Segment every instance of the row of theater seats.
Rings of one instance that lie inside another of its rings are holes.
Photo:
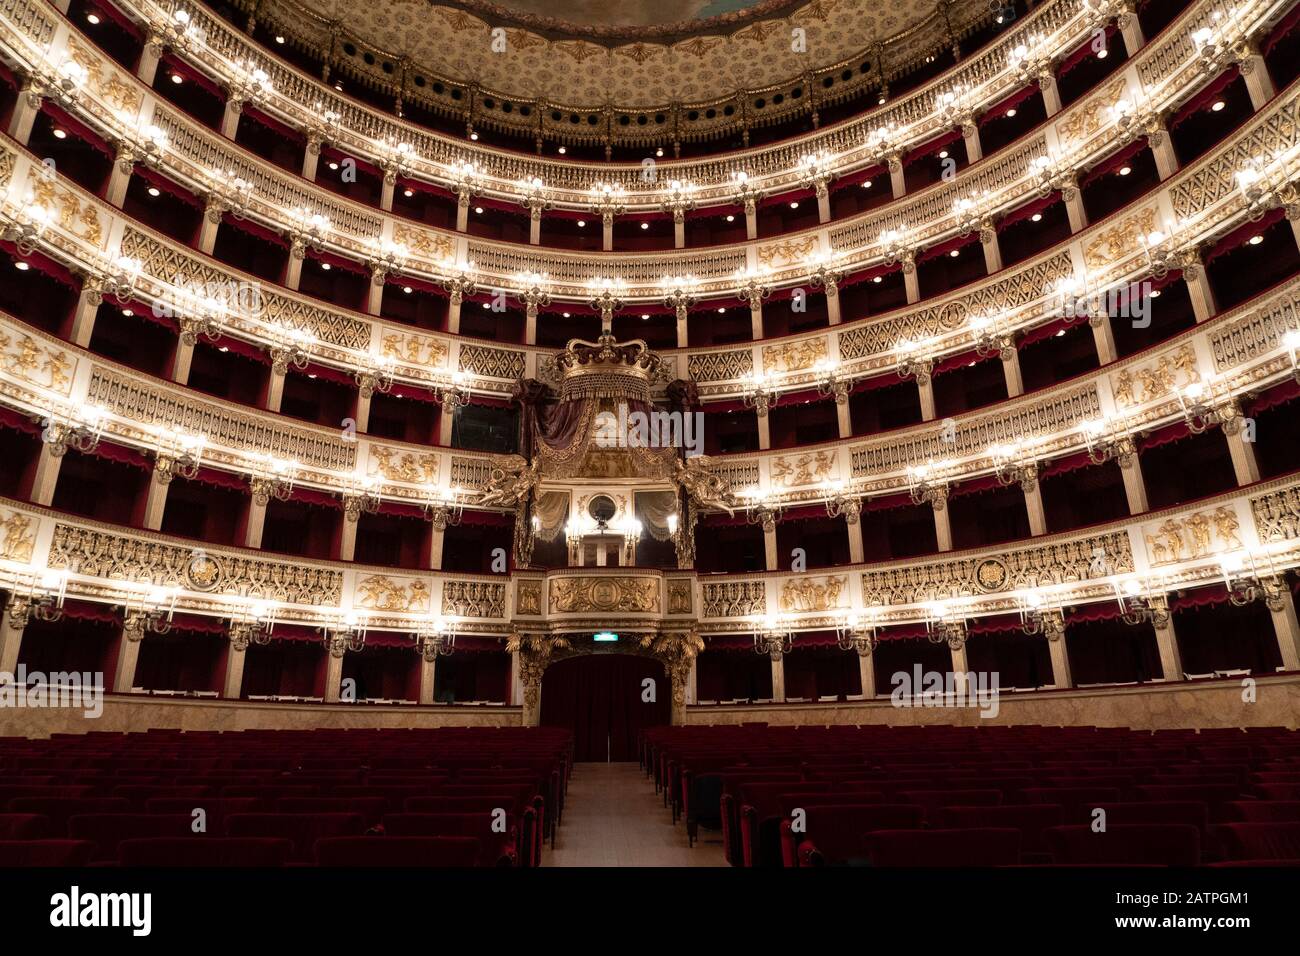
[[[55,735],[50,741],[0,737],[0,866],[217,866],[343,865],[430,866],[537,866],[561,819],[572,759],[571,734],[547,728],[449,728],[433,730],[379,730]]]
[[[734,866],[1244,865],[1300,865],[1300,732],[1283,728],[1139,732],[1121,728],[977,727],[773,727],[751,724],[734,727],[658,727],[641,735],[641,762],[676,821],[683,818],[692,845],[700,827],[721,831],[726,859]]]

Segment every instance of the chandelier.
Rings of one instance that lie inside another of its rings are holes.
[[[1121,144],[1126,144],[1144,136],[1152,148],[1160,145],[1164,134],[1164,121],[1159,111],[1153,106],[1144,90],[1140,90],[1135,99],[1122,98],[1108,108],[1111,119],[1119,131]]]
[[[14,244],[19,254],[24,257],[31,255],[38,241],[51,219],[50,211],[36,202],[32,194],[28,194],[24,203],[12,220],[5,224],[2,235],[3,241]]]
[[[797,171],[798,181],[804,186],[812,189],[818,198],[824,197],[827,193],[829,182],[833,176],[831,169],[833,158],[828,152],[823,150],[802,156]]]
[[[50,453],[55,457],[62,457],[69,448],[86,455],[97,447],[103,432],[107,411],[98,405],[82,404],[77,406],[61,405],[52,408],[42,420],[42,440],[50,446]]]
[[[900,379],[914,378],[918,385],[923,387],[930,382],[934,361],[927,353],[927,346],[932,345],[932,340],[917,342],[902,340],[895,348],[898,358],[896,373]]]
[[[230,82],[230,95],[227,101],[237,113],[243,104],[257,99],[272,91],[272,84],[266,71],[251,61],[247,61],[233,65],[232,70],[234,77]]]
[[[972,329],[976,335],[976,353],[982,357],[998,356],[1004,361],[1009,361],[1016,353],[1014,332],[1006,330],[1000,317],[975,317],[971,319]]]
[[[900,265],[905,274],[909,274],[915,271],[915,252],[907,242],[906,225],[901,227],[882,231],[880,241],[885,266]]]
[[[834,253],[820,250],[809,258],[809,282],[814,287],[823,287],[827,296],[832,297],[838,293],[838,283],[842,280],[844,273],[838,258]]]
[[[745,211],[746,216],[751,217],[755,214],[757,201],[761,198],[762,192],[751,180],[748,173],[742,170],[733,170],[731,174],[732,185],[737,201],[741,203]]]
[[[440,281],[441,286],[449,293],[451,307],[459,307],[462,303],[465,296],[473,295],[477,289],[477,282],[475,276],[475,267],[473,261],[467,262],[464,267],[457,267],[455,263],[448,261],[443,264],[447,269],[457,269],[456,273]]]
[[[696,202],[694,195],[696,188],[694,183],[675,180],[669,181],[665,197],[662,203],[662,208],[673,217],[673,222],[679,224],[684,222],[685,213],[695,208]]]
[[[185,9],[177,7],[170,18],[163,18],[159,24],[150,25],[154,35],[153,42],[165,49],[186,53],[192,46],[203,42],[204,35],[202,29],[192,22],[191,14]]]
[[[339,113],[326,107],[323,102],[318,101],[311,112],[305,127],[308,143],[308,149],[311,154],[318,156],[321,144],[335,142],[341,117]]]
[[[697,292],[699,281],[695,276],[689,275],[665,276],[661,281],[661,291],[665,307],[673,309],[679,321],[685,319],[688,311],[697,301]]]
[[[395,141],[390,138],[382,141],[379,145],[379,164],[384,173],[384,183],[390,186],[395,185],[398,178],[410,176],[415,154],[411,144],[403,141]],[[453,180],[453,191],[459,195],[459,180]],[[457,171],[453,169],[453,177]],[[467,197],[465,204],[469,203]]]
[[[144,124],[139,127],[135,136],[122,143],[123,151],[128,154],[131,162],[142,162],[150,168],[157,169],[161,166],[169,141],[167,134],[155,124]]]
[[[30,104],[39,108],[39,100],[52,97],[65,106],[70,106],[75,103],[88,77],[87,69],[69,56],[52,68],[46,63],[37,66],[31,78],[31,95],[36,99]]]
[[[962,130],[963,135],[971,135],[975,127],[975,112],[968,104],[970,90],[967,85],[956,89],[942,92],[936,98],[936,114],[945,127]]]
[[[357,653],[364,650],[368,625],[368,619],[363,615],[352,612],[336,624],[319,629],[323,637],[323,644],[333,658],[342,658],[346,652]]]
[[[591,307],[600,313],[603,333],[611,329],[613,315],[624,307],[624,296],[626,292],[626,284],[620,278],[606,278],[600,277],[592,279],[588,285],[588,300]]]
[[[268,348],[272,361],[273,370],[278,374],[284,375],[291,366],[300,370],[305,369],[310,361],[310,347],[315,341],[315,335],[303,329],[286,329],[282,327],[271,326],[271,336],[279,343]]]
[[[377,478],[372,475],[367,475],[354,482],[343,496],[345,514],[349,520],[357,520],[362,513],[369,514],[378,513],[382,500],[382,488]]]
[[[1248,207],[1248,217],[1251,222],[1258,222],[1269,210],[1281,206],[1293,213],[1300,202],[1300,192],[1294,183],[1283,153],[1279,151],[1274,154],[1272,161],[1266,161],[1259,157],[1254,157],[1247,161],[1236,174],[1236,180]]]
[[[206,441],[205,435],[191,434],[180,429],[159,424],[154,427],[154,444],[155,472],[165,484],[176,476],[192,481],[198,474]]]
[[[1064,622],[1062,608],[1051,602],[1038,589],[1032,589],[1021,596],[1017,601],[1021,632],[1028,636],[1043,635],[1054,641],[1064,633]]]
[[[942,510],[948,497],[949,481],[945,473],[950,465],[946,462],[936,463],[930,459],[926,464],[907,467],[907,476],[909,497],[915,505],[929,503],[935,511]]]
[[[435,530],[440,532],[449,527],[459,526],[462,520],[464,507],[463,493],[458,487],[442,488],[429,482],[425,487],[422,497],[421,507],[425,517],[431,521]]]
[[[1166,627],[1170,620],[1167,596],[1161,589],[1158,593],[1152,589],[1150,582],[1131,577],[1115,584],[1116,597],[1122,620],[1131,627],[1147,623],[1158,629]]]
[[[541,178],[535,176],[522,178],[516,186],[521,196],[520,204],[529,210],[531,220],[536,221],[540,220],[542,212],[548,209],[553,205],[550,192]]]
[[[853,385],[853,376],[841,374],[836,365],[827,361],[818,364],[816,370],[818,374],[816,381],[816,386],[819,396],[826,398],[833,396],[837,404],[842,405],[846,403]]]
[[[1036,181],[1040,195],[1047,196],[1057,192],[1061,193],[1063,199],[1067,202],[1074,200],[1076,187],[1076,175],[1072,170],[1065,168],[1057,158],[1050,154],[1036,157],[1031,163],[1029,169],[1029,176]]]
[[[860,613],[848,612],[839,618],[835,627],[838,648],[843,651],[854,651],[861,657],[868,657],[879,644],[878,612],[875,608]]]
[[[353,373],[353,378],[362,398],[371,398],[375,393],[386,394],[390,392],[394,383],[394,360],[388,356],[380,356],[370,367],[359,369]]]
[[[127,301],[134,295],[141,272],[141,263],[132,257],[121,255],[116,258],[113,263],[105,268],[99,278],[100,293],[107,293],[121,302]]]
[[[548,273],[528,272],[523,272],[515,275],[515,281],[522,288],[517,294],[518,300],[524,305],[528,315],[535,317],[539,309],[548,307],[551,303],[551,295],[549,290],[550,278]]]
[[[1214,11],[1211,16],[1211,26],[1203,27],[1193,32],[1191,36],[1201,68],[1206,74],[1215,75],[1222,71],[1229,63],[1243,61],[1249,57],[1250,51],[1246,41],[1240,38],[1231,38],[1227,36],[1228,24],[1222,22],[1223,18],[1221,11]],[[1229,14],[1229,24],[1234,18]]]
[[[1037,83],[1044,87],[1050,87],[1053,81],[1052,57],[1047,53],[1044,38],[1039,34],[1034,34],[1008,52],[1008,64],[1019,86],[1026,86]]]
[[[407,245],[386,239],[372,238],[368,243],[367,262],[372,274],[372,283],[377,286],[382,286],[387,278],[398,276],[406,264],[408,253]]]
[[[440,656],[449,656],[454,653],[456,632],[458,628],[458,622],[453,618],[430,616],[421,619],[415,632],[414,649],[427,662],[432,663]]]
[[[204,298],[183,288],[178,295],[178,309],[182,344],[191,347],[196,345],[201,336],[213,342],[221,337],[226,308],[224,304],[215,298]]]
[[[1287,591],[1283,576],[1277,572],[1270,557],[1266,554],[1257,555],[1248,551],[1225,554],[1220,557],[1220,566],[1231,603],[1235,606],[1243,607],[1260,600],[1272,611],[1279,612],[1285,609]]]
[[[622,184],[612,183],[601,183],[597,182],[590,189],[593,210],[601,217],[603,225],[607,227],[612,226],[615,217],[623,214],[626,209],[626,192]]]
[[[792,650],[793,636],[788,621],[780,616],[770,615],[761,619],[760,626],[754,633],[753,649],[756,654],[769,657],[773,662],[780,661],[784,655]]]
[[[735,277],[739,297],[747,302],[751,311],[759,311],[762,301],[770,295],[771,289],[769,282],[769,270],[750,267],[737,270]]]
[[[467,208],[474,193],[479,192],[483,185],[483,173],[473,162],[462,161],[449,166],[451,191],[457,196],[459,206]],[[406,146],[405,154],[409,159],[410,151],[409,144],[398,144]],[[402,167],[397,174],[405,176],[407,172],[406,167]]]

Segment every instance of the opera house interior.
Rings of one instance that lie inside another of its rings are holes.
[[[601,4],[568,0],[0,0],[0,867],[530,867],[1277,867],[1300,860],[1300,6],[1290,0],[681,0]]]

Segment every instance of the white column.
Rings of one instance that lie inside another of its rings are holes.
[[[1037,77],[1047,117],[1054,116],[1062,110],[1062,104],[1055,78],[1050,72],[1044,72]]]
[[[914,263],[910,255],[903,266],[903,274],[905,286],[906,300],[908,304],[914,304],[920,300],[919,279]]]
[[[542,219],[542,210],[539,205],[531,209],[530,214],[529,244],[534,245],[540,245],[540,231]]]
[[[1204,322],[1217,313],[1217,307],[1207,273],[1198,253],[1193,253],[1192,260],[1183,266],[1182,275],[1187,287],[1193,308],[1196,323]]]
[[[419,695],[418,700],[420,705],[432,705],[435,699],[436,659],[430,660],[421,658],[420,669]]]
[[[119,639],[117,662],[113,684],[113,693],[131,693],[143,635],[143,622],[128,611],[127,621],[123,626]]]
[[[510,690],[507,703],[512,706],[523,706],[523,688],[521,666],[521,658],[518,651],[513,651],[511,655],[510,676]]]
[[[285,377],[288,370],[274,363],[270,371],[264,406],[266,410],[279,413],[281,407]]]
[[[614,217],[611,215],[606,215],[602,217],[602,251],[613,251],[613,239]]]
[[[1276,91],[1263,56],[1252,48],[1249,55],[1239,63],[1239,70],[1245,81],[1253,109],[1259,112],[1274,96]]]
[[[1070,228],[1072,234],[1077,233],[1088,226],[1088,218],[1081,193],[1077,187],[1077,177],[1071,175],[1066,185],[1061,191],[1062,199],[1066,206],[1067,215]]]
[[[381,188],[380,207],[382,211],[391,212],[393,207],[395,192],[396,177],[387,175],[383,177]],[[458,207],[457,227],[459,231],[464,231],[467,220],[466,214],[468,206]]]
[[[936,417],[935,405],[932,380],[927,373],[923,378],[917,378],[922,416],[922,421],[933,421]]]
[[[769,450],[771,447],[770,422],[768,415],[764,414],[757,417],[757,421],[759,436],[759,444],[760,450]]]
[[[340,701],[343,664],[343,654],[341,650],[337,655],[330,649],[328,656],[323,698],[326,703],[335,703]]]
[[[305,148],[301,170],[301,177],[310,182],[315,182],[317,173],[321,146],[321,139],[310,135]]]
[[[981,231],[981,243],[987,274],[992,274],[1002,269],[1003,263],[996,229],[989,227]]]
[[[1024,388],[1021,368],[1019,360],[1018,350],[1013,346],[1000,357],[1008,397],[1016,397],[1024,393]]]
[[[684,214],[680,215],[674,214],[674,249],[681,249],[685,247],[685,239]]]
[[[828,320],[828,324],[833,325],[841,324],[842,316],[837,284],[833,282],[826,286],[825,300],[827,308]]]
[[[26,623],[26,610],[21,611],[17,621],[15,621],[14,607],[10,597],[9,608],[0,607],[0,675],[12,675],[16,672],[23,635]]]
[[[1047,530],[1044,505],[1042,500],[1040,484],[1035,480],[1027,485],[1023,481],[1021,485],[1023,491],[1031,535],[1038,536],[1046,534]]]
[[[28,144],[35,119],[39,112],[42,98],[34,92],[30,85],[25,85],[20,92],[16,102],[14,108],[7,131],[9,136],[23,146]]]
[[[444,553],[445,533],[445,522],[441,529],[435,521],[430,531],[429,556],[429,565],[432,570],[439,570],[442,566]]]
[[[973,122],[962,128],[962,132],[968,163],[973,164],[982,159],[982,148],[978,125]]]
[[[765,550],[765,569],[771,571],[779,569],[779,557],[777,549],[777,539],[775,523],[765,525],[763,530]]]
[[[218,233],[224,213],[224,208],[220,202],[209,201],[205,206],[205,210],[202,218],[198,243],[200,251],[204,254],[211,256],[214,251]]]
[[[244,548],[260,549],[261,545],[268,501],[254,492],[249,502],[243,544]]]
[[[784,674],[783,657],[779,657],[771,660],[772,688],[772,697],[775,702],[784,702],[786,698]]]
[[[1149,510],[1149,506],[1141,466],[1140,457],[1134,451],[1128,458],[1127,463],[1121,458],[1121,474],[1123,481],[1130,514],[1135,515],[1143,513]]]
[[[687,347],[688,341],[688,312],[686,308],[680,308],[676,310],[676,332],[677,348],[683,348]]]
[[[242,693],[242,686],[243,676],[246,659],[246,646],[239,646],[232,640],[229,646],[226,659],[226,668],[224,676],[221,697],[227,699],[239,699]]]
[[[905,195],[906,191],[905,175],[901,157],[897,155],[892,155],[886,159],[890,178],[892,197],[898,199]]]
[[[756,341],[764,338],[764,330],[761,300],[755,299],[750,303],[751,321],[751,330],[752,338]]]
[[[1240,487],[1260,481],[1260,473],[1254,443],[1245,441],[1243,437],[1245,433],[1239,424],[1229,433],[1226,429],[1224,433],[1230,454],[1236,481]]]
[[[538,308],[535,304],[526,306],[525,344],[531,345],[535,345],[537,341],[537,330]]]
[[[75,308],[70,337],[74,344],[84,349],[89,346],[94,330],[98,307],[102,304],[102,294],[96,286],[93,278],[87,277],[84,282]]]
[[[942,552],[952,551],[952,541],[950,517],[947,505],[947,493],[946,489],[937,495],[932,504],[938,550]]]
[[[52,504],[63,455],[65,451],[63,447],[45,440],[42,445],[34,478],[31,499],[34,504],[47,507]]]
[[[114,207],[121,208],[125,199],[134,167],[135,157],[133,150],[125,144],[119,146],[111,169],[109,181],[106,189],[105,196],[106,201]]]
[[[1090,326],[1098,359],[1099,365],[1104,366],[1117,360],[1117,351],[1109,314],[1099,312],[1099,320],[1095,322],[1090,321]]]
[[[1135,12],[1126,12],[1120,14],[1117,20],[1124,42],[1125,48],[1130,59],[1144,46],[1146,42],[1140,22]]]
[[[954,674],[965,674],[969,672],[969,665],[965,639],[960,643],[954,644],[950,643],[951,667]]]
[[[859,654],[858,661],[862,693],[866,700],[872,700],[876,694],[873,658],[871,654],[863,655]]]
[[[443,404],[440,409],[439,428],[439,445],[445,447],[450,447],[451,445],[454,422],[454,411],[447,404]]]
[[[1284,669],[1290,671],[1300,670],[1300,627],[1293,598],[1284,580],[1280,583],[1283,589],[1280,606],[1276,609],[1269,607],[1279,646]],[[6,669],[0,664],[0,670]]]
[[[1164,626],[1154,628],[1157,641],[1163,677],[1167,681],[1180,681],[1184,679],[1184,673],[1173,620],[1171,615]]]
[[[691,665],[687,680],[685,703],[692,706],[698,704],[698,659],[694,656],[691,660]]]
[[[305,258],[305,250],[296,244],[291,249],[286,268],[285,286],[292,290],[299,290]]]
[[[230,98],[225,104],[220,130],[221,134],[229,139],[234,140],[236,136],[242,110],[242,104],[238,99]]]
[[[451,334],[459,334],[461,312],[463,301],[463,295],[460,293],[453,293],[450,297],[448,311],[448,332]]]
[[[162,50],[162,46],[151,36],[144,45],[135,72],[138,79],[146,86],[152,86],[154,81]]]
[[[1148,144],[1152,152],[1160,181],[1165,181],[1179,170],[1179,163],[1169,134],[1162,121],[1159,128],[1147,136]]]
[[[1054,685],[1061,689],[1073,687],[1073,680],[1068,655],[1068,650],[1064,632],[1064,624],[1061,620],[1059,612],[1049,612],[1055,617],[1055,623],[1046,630],[1046,637],[1048,642]]]
[[[842,439],[852,437],[851,409],[846,395],[844,401],[838,401],[836,406],[837,418],[838,437]]]
[[[848,536],[851,563],[856,564],[863,563],[865,553],[862,522],[861,517],[854,518],[850,515],[846,515],[846,528]]]
[[[197,340],[193,332],[186,332],[184,328],[185,319],[182,319],[182,332],[178,340],[173,353],[172,364],[170,376],[171,380],[179,384],[187,384]]]
[[[380,316],[382,308],[382,302],[386,281],[386,274],[375,270],[371,275],[371,280],[368,287],[367,306],[367,314],[374,316]]]
[[[171,470],[172,464],[169,460],[160,458],[155,461],[155,465],[150,478],[143,521],[144,529],[155,531],[161,530],[169,487],[173,476]]]
[[[359,498],[351,495],[345,495],[343,499],[344,507],[343,521],[340,533],[339,552],[338,561],[354,561],[356,540],[359,520],[361,511]]]
[[[831,218],[831,210],[829,200],[829,191],[827,182],[820,180],[816,183],[815,192],[818,208],[819,223],[824,224],[829,222]]]
[[[746,199],[744,205],[745,210],[746,230],[747,240],[751,241],[757,239],[758,235],[757,213],[756,202],[754,199]]]

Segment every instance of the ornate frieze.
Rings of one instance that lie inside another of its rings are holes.
[[[443,614],[471,618],[504,619],[506,604],[506,583],[471,580],[443,580],[441,605]]]
[[[70,391],[78,360],[65,350],[20,331],[16,327],[9,329],[0,328],[0,365],[5,373],[31,385],[66,396]]]
[[[525,354],[521,351],[502,349],[476,345],[462,344],[458,356],[458,368],[462,371],[490,378],[514,380],[522,377],[525,370]]]
[[[782,344],[764,346],[762,350],[763,371],[764,375],[801,372],[814,368],[828,359],[828,345],[826,337],[819,337],[786,342]]]
[[[720,582],[701,582],[703,601],[702,617],[711,619],[747,617],[764,614],[767,610],[765,589],[763,580],[729,580]]]
[[[431,603],[429,583],[426,579],[378,574],[362,576],[356,583],[353,602],[354,607],[368,610],[422,613],[429,613]]]
[[[1214,554],[1240,550],[1244,546],[1240,534],[1240,523],[1235,510],[1225,504],[1215,508],[1197,511],[1187,514],[1170,516],[1157,523],[1142,525],[1141,532],[1146,545],[1148,561],[1154,567],[1179,563],[1188,559],[1204,558]]]
[[[1292,487],[1275,490],[1252,498],[1250,502],[1259,539],[1263,542],[1293,541],[1300,538],[1300,489]]]
[[[688,367],[690,378],[699,384],[718,381],[736,381],[744,379],[752,379],[754,373],[753,352],[749,349],[697,353],[688,355]]]
[[[369,475],[381,477],[389,481],[425,485],[438,481],[439,461],[437,454],[405,450],[372,444],[369,448]]]
[[[26,564],[32,560],[39,523],[36,517],[12,510],[0,508],[0,559]]]
[[[595,613],[618,612],[639,614],[646,613],[659,613],[661,608],[659,579],[628,576],[596,576],[590,577],[564,576],[550,579],[548,593],[548,613]]]
[[[779,607],[782,612],[830,611],[849,608],[848,575],[806,576],[801,575],[786,580],[782,586],[779,598]]]
[[[825,449],[819,451],[777,456],[771,460],[771,481],[773,486],[780,488],[790,488],[834,480],[837,476],[837,455],[833,450]]]
[[[1178,390],[1201,380],[1193,345],[1186,341],[1176,349],[1142,363],[1125,367],[1111,375],[1111,389],[1116,406],[1121,409],[1144,404],[1172,395]]]

